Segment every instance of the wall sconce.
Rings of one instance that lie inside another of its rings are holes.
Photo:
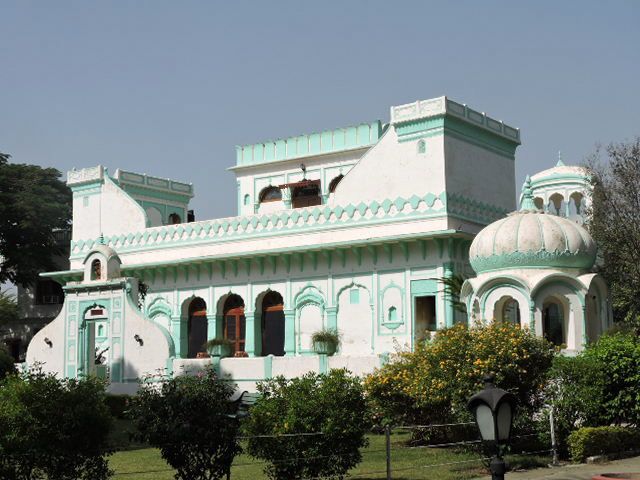
[[[47,337],[45,337],[44,340],[45,344],[47,344],[51,349],[53,346],[53,342]]]
[[[142,346],[143,346],[144,343],[142,338],[137,334],[136,335],[135,333],[134,338],[139,345]]]

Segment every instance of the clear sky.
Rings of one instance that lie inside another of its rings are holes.
[[[102,1],[0,1],[0,151],[12,154],[15,162],[53,166],[62,171],[101,164],[114,171],[117,167],[194,183],[197,195],[192,204],[199,219],[235,215],[236,199],[234,175],[224,170],[235,163],[235,145],[305,133],[378,119],[387,122],[389,106],[445,95],[521,129],[523,145],[517,151],[517,190],[526,175],[554,165],[560,149],[566,163],[580,163],[596,144],[622,141],[640,134],[640,1],[431,2],[389,1]]]

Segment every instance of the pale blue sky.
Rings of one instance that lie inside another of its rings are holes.
[[[235,145],[375,120],[388,121],[389,106],[445,94],[521,129],[523,144],[517,151],[518,188],[526,174],[554,165],[559,149],[567,163],[579,163],[600,142],[622,141],[640,134],[640,1],[502,2],[312,1],[179,1],[42,2],[1,0],[0,7],[0,150],[13,154],[14,161],[66,169],[103,164],[113,171],[118,167],[195,183],[196,197],[192,204],[199,219],[235,214],[236,203],[234,175],[224,169],[235,162]]]

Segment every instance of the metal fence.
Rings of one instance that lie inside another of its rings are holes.
[[[460,473],[464,470],[468,470],[468,476],[479,476],[484,474],[490,458],[483,453],[481,442],[478,438],[477,430],[474,423],[451,423],[444,424],[387,426],[379,429],[370,437],[378,439],[373,446],[361,449],[362,459],[360,465],[347,474],[347,478],[385,479],[432,478],[437,469],[450,469]],[[552,464],[557,461],[557,452],[553,427],[553,417],[551,416],[549,427],[550,444],[542,445],[539,439],[542,431],[526,431],[514,432],[506,460],[527,463],[522,459],[536,457],[537,464]],[[251,479],[262,478],[254,475],[256,466],[263,468],[270,462],[239,457],[234,461],[229,478],[246,478],[243,469],[252,467]],[[321,432],[302,433],[274,435],[265,435],[254,437],[238,437],[243,442],[257,438],[289,438],[325,435]],[[139,475],[174,471],[167,466],[167,468],[116,473],[115,478],[134,478]],[[339,457],[339,454],[303,458],[295,457],[277,459],[278,463],[295,462],[323,459],[330,461]],[[319,480],[323,477],[302,479],[305,480]]]

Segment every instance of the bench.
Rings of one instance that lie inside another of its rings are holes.
[[[228,415],[232,418],[240,419],[246,417],[249,413],[249,409],[257,402],[261,395],[257,393],[252,393],[245,391],[237,391],[229,398],[229,402],[235,405],[235,409],[236,413]]]

